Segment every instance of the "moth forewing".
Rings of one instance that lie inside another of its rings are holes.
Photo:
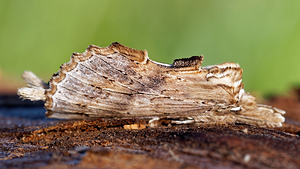
[[[90,45],[84,53],[74,53],[69,62],[62,65],[58,73],[54,75],[49,82],[49,86],[44,83],[33,74],[27,72],[24,78],[28,83],[28,87],[19,89],[18,93],[21,97],[32,100],[44,100],[47,111],[47,116],[54,118],[69,118],[106,117],[143,117],[160,119],[167,118],[176,124],[198,123],[199,124],[218,124],[243,123],[260,126],[279,127],[284,122],[283,111],[269,106],[257,105],[254,97],[244,91],[242,80],[242,70],[238,64],[234,63],[222,63],[224,64],[201,67],[203,60],[203,56],[194,56],[189,58],[177,59],[170,65],[156,62],[149,59],[147,51],[128,48],[116,42],[105,48]],[[188,120],[180,122],[178,118]]]

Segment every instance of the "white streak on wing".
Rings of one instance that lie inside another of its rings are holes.
[[[245,90],[243,89],[242,88],[239,92],[239,97],[238,95],[239,99],[238,97],[239,101],[241,101],[244,94],[245,94]]]
[[[212,68],[218,65],[207,65],[209,66],[202,67],[202,68],[207,70]]]
[[[151,60],[151,62],[152,62],[159,65],[167,67],[171,67],[172,65],[171,64],[167,64],[158,62]]]
[[[230,109],[230,111],[235,112],[237,112],[241,110],[241,107],[233,107],[235,108]]]
[[[239,80],[234,82],[233,86],[235,87],[233,88],[237,88],[239,85],[240,87],[240,85],[242,81],[242,79]]]
[[[206,75],[206,79],[207,78],[213,77],[220,78],[224,77],[229,74],[225,72],[226,73],[221,73],[217,74],[209,73]]]
[[[149,119],[149,123],[152,123],[159,120],[161,118],[157,117],[153,117],[150,121]]]
[[[172,120],[172,123],[177,124],[190,124],[195,122],[195,120],[193,119],[189,119],[187,120],[181,120],[183,121],[177,120]]]
[[[212,68],[215,67],[219,68],[220,69],[228,68],[229,67],[234,68],[238,68],[241,66],[239,64],[235,63],[222,63],[224,64],[216,65],[210,65],[203,67],[202,68],[207,70]]]

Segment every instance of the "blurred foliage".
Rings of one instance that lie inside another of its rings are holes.
[[[146,0],[142,1],[138,0],[108,0],[104,1],[94,0],[53,0],[49,1],[33,0],[0,0],[0,70],[3,75],[7,74],[14,78],[19,78],[23,70],[31,70],[47,81],[53,73],[57,72],[61,64],[67,62],[73,52],[83,52],[91,44],[106,46],[112,42],[117,41],[127,46],[138,49],[147,49],[151,59],[162,62],[172,63],[172,59],[204,54],[204,65],[216,64],[224,62],[238,62],[244,69],[243,79],[247,90],[258,91],[263,93],[282,92],[291,86],[300,82],[300,9],[299,11],[300,1],[267,0],[263,1],[259,0],[248,1],[232,0],[223,1],[213,0],[198,1],[192,0],[168,0],[160,1]]]

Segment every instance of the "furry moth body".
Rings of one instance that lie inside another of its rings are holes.
[[[256,104],[254,97],[244,91],[242,80],[242,70],[238,64],[232,63],[226,63],[204,67],[200,67],[204,56],[194,56],[190,58],[176,59],[172,65],[164,64],[150,60],[146,50],[138,50],[126,47],[116,42],[105,48],[90,45],[83,54],[74,53],[71,58],[70,62],[63,64],[58,73],[54,74],[48,84],[46,84],[31,72],[24,72],[23,77],[28,82],[28,87],[20,88],[17,93],[23,98],[33,100],[41,100],[45,101],[46,114],[50,118],[74,118],[97,117],[148,117],[171,118],[187,118],[194,123],[208,123],[212,124],[231,123],[243,123],[260,126],[277,127],[281,126],[284,121],[284,117],[282,116],[285,112],[270,106]]]

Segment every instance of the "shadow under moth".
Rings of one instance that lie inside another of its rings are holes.
[[[175,119],[171,122],[178,124],[192,123],[207,124],[223,124],[242,123],[264,127],[280,127],[284,121],[284,111],[270,106],[257,104],[254,97],[244,91],[244,87],[242,81],[242,69],[237,63],[226,63],[202,67],[203,56],[194,56],[189,58],[177,59],[171,65],[156,62],[149,59],[147,51],[131,49],[116,42],[107,47],[99,47],[92,45],[88,47],[84,53],[73,53],[70,61],[62,65],[58,73],[54,74],[49,83],[45,83],[31,72],[25,70],[23,77],[29,86],[18,89],[18,93],[22,98],[29,99],[33,101],[41,100],[45,102],[46,114],[48,118],[54,118],[77,119],[95,117],[126,118],[154,118],[149,122],[152,123],[160,119]]]

